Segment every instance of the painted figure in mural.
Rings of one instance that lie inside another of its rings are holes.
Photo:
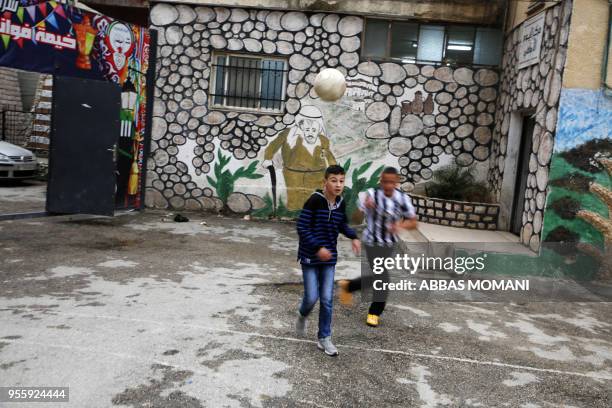
[[[336,163],[336,159],[330,149],[330,142],[326,134],[322,113],[316,106],[307,105],[302,107],[295,119],[295,125],[280,132],[265,150],[262,166],[266,168],[274,165],[272,161],[280,150],[282,161],[283,174],[287,190],[287,209],[293,211],[301,209],[303,204],[316,188],[320,187],[327,167]]]

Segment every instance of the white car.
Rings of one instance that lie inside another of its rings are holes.
[[[38,163],[35,154],[28,150],[13,144],[4,141],[0,141],[0,180],[9,179],[25,179],[37,177],[38,172]]]

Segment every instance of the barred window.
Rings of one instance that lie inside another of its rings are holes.
[[[276,113],[281,113],[284,108],[286,85],[286,60],[268,57],[227,54],[215,54],[213,58],[212,82],[210,95],[213,107],[222,108],[230,108],[240,110],[255,110]]]

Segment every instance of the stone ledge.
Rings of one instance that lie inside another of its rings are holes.
[[[341,0],[331,1],[309,0],[216,0],[213,5],[217,7],[240,7],[287,11],[291,10],[307,12],[318,12],[376,16],[383,17],[409,17],[413,19],[426,21],[437,20],[449,22],[472,24],[495,24],[504,11],[504,2],[500,0],[476,0],[459,2],[455,0],[422,0],[418,1],[394,0],[382,1],[360,0]],[[187,4],[195,6],[210,6],[211,2],[200,0],[181,0],[159,1],[151,0],[151,6],[158,3],[181,4]],[[105,0],[109,1],[127,1],[125,0]]]
[[[500,204],[480,203],[466,202],[428,197],[414,194],[408,194],[412,199],[419,221],[433,224],[473,229],[488,230],[496,230],[499,216],[500,208]]]

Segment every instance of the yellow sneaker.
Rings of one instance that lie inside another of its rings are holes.
[[[379,316],[372,314],[368,314],[367,316],[366,323],[368,326],[375,327],[379,325]]]
[[[339,280],[338,283],[339,290],[338,291],[338,295],[340,303],[346,306],[352,305],[353,297],[352,293],[348,291],[349,284],[349,280]]]

